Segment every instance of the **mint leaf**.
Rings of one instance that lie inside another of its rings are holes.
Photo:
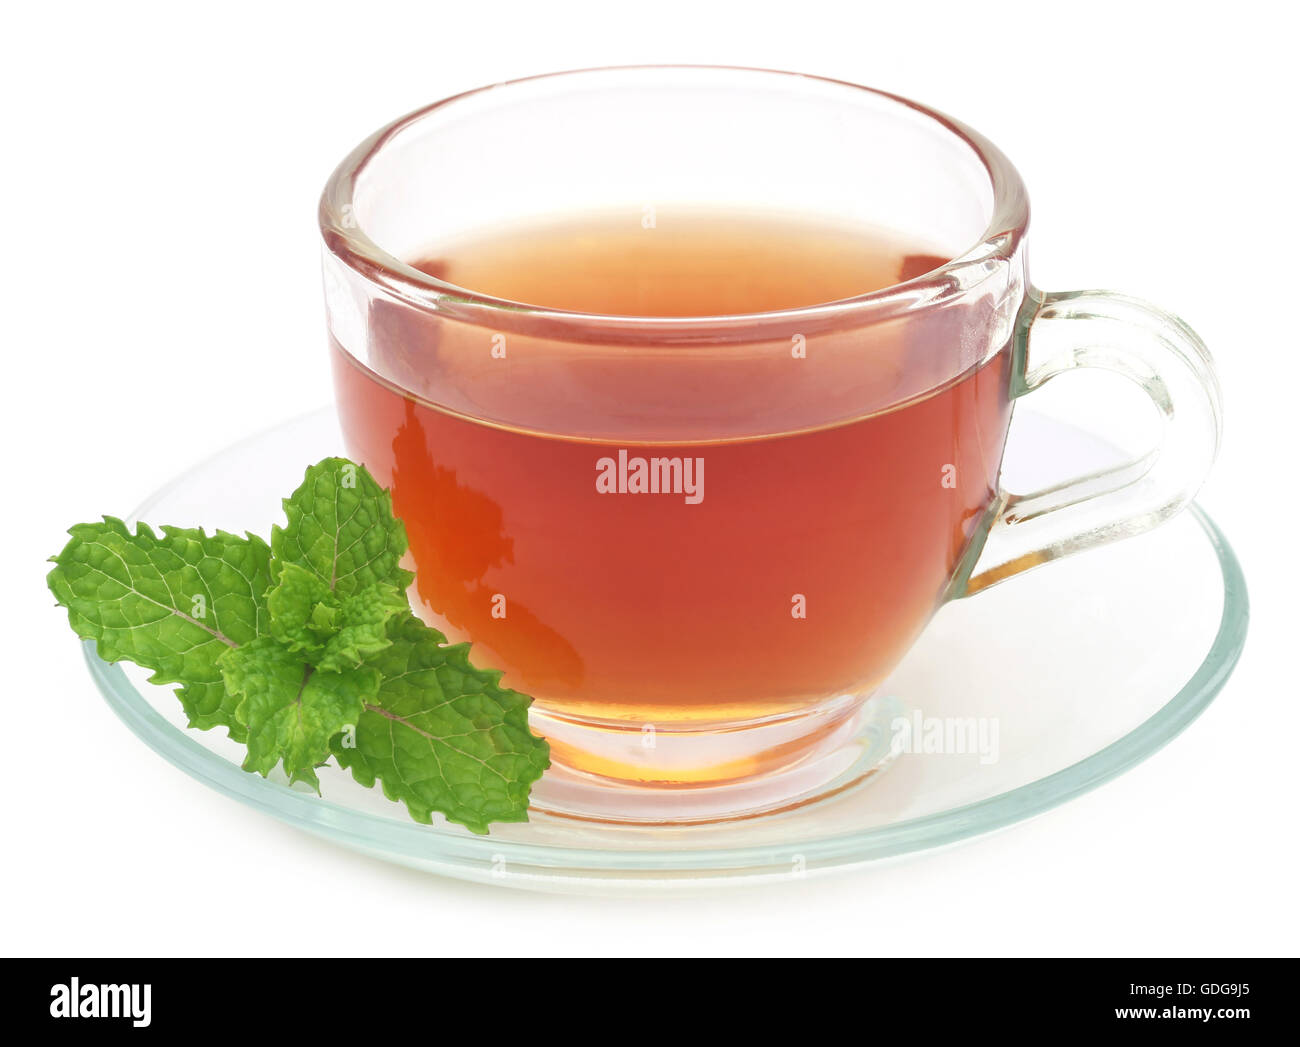
[[[408,546],[403,523],[393,516],[390,496],[364,468],[342,458],[328,458],[307,469],[303,484],[283,503],[288,525],[272,529],[271,549],[278,563],[296,565],[309,571],[340,597],[352,596],[371,585],[383,582],[405,591],[414,576],[397,565]]]
[[[313,652],[321,650],[335,628],[337,601],[333,600],[330,607],[324,604],[332,595],[328,584],[316,574],[296,564],[284,564],[279,567],[279,580],[267,593],[267,605],[270,617],[270,633],[292,651]]]
[[[359,666],[366,658],[388,646],[387,622],[400,614],[409,613],[409,604],[404,593],[392,585],[377,583],[341,600],[318,575],[295,564],[285,564],[281,569],[279,581],[268,594],[271,635],[292,651],[299,652],[315,667],[335,671]]]
[[[500,673],[475,669],[468,660],[469,644],[447,646],[444,636],[412,616],[405,592],[413,576],[398,565],[407,548],[405,528],[392,514],[391,499],[362,466],[332,457],[308,468],[303,485],[284,503],[288,524],[273,529],[271,545],[256,537],[164,527],[160,536],[142,523],[134,534],[117,518],[75,526],[47,581],[78,635],[95,641],[100,656],[111,662],[127,659],[153,671],[151,683],[174,684],[193,727],[225,726],[232,738],[248,745],[243,769],[266,776],[279,764],[292,782],[306,781],[319,790],[316,769],[332,755],[367,787],[381,779],[386,796],[403,802],[414,819],[428,824],[436,811],[480,834],[494,821],[526,821],[529,789],[549,765],[549,746],[528,729],[528,697],[499,686]]]
[[[243,741],[244,731],[234,714],[235,703],[224,685],[217,660],[226,651],[257,636],[268,627],[264,595],[270,580],[270,549],[260,537],[241,537],[218,530],[210,536],[201,530],[163,527],[161,537],[141,523],[134,535],[120,519],[105,517],[102,523],[80,524],[70,529],[71,540],[56,557],[46,580],[57,601],[67,609],[71,626],[78,636],[95,641],[99,655],[110,663],[126,659],[152,671],[151,683],[184,685],[177,690],[191,726],[206,729],[224,725],[233,739]]]
[[[469,644],[446,646],[443,635],[411,616],[391,628],[392,644],[367,662],[384,677],[375,698],[368,700],[356,726],[355,738],[334,738],[331,748],[338,762],[369,788],[379,779],[387,798],[403,802],[414,820],[429,824],[434,810],[482,835],[490,822],[526,821],[529,789],[549,765],[549,747],[543,739],[531,733],[527,720],[528,698],[498,685],[500,673],[475,669],[468,661]]]
[[[337,631],[329,639],[315,664],[324,669],[340,670],[359,666],[368,658],[388,647],[392,642],[388,634],[388,622],[397,616],[410,614],[410,605],[404,592],[390,585],[375,584],[340,602],[337,613],[330,612],[337,623]]]
[[[228,690],[240,698],[236,716],[246,726],[248,751],[243,768],[266,776],[281,761],[291,782],[303,780],[320,789],[314,768],[329,759],[331,737],[357,724],[364,703],[374,699],[381,679],[376,669],[366,668],[335,672],[318,670],[271,637],[263,637],[223,654],[219,661]]]

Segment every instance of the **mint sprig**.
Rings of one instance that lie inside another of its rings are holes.
[[[134,534],[117,518],[75,526],[47,581],[77,635],[93,641],[106,661],[128,660],[153,671],[150,682],[175,685],[192,728],[224,727],[232,738],[248,745],[243,769],[267,776],[278,764],[289,778],[319,787],[316,769],[332,756],[365,786],[380,781],[388,798],[403,802],[414,820],[430,823],[434,811],[480,834],[493,822],[526,820],[529,790],[549,764],[548,744],[527,728],[528,697],[499,686],[500,673],[476,669],[468,660],[469,645],[447,645],[445,637],[413,616],[404,593],[413,576],[398,564],[407,547],[404,525],[393,515],[390,497],[361,465],[333,457],[308,468],[303,484],[284,503],[287,525],[273,529],[270,545],[256,536],[164,527],[160,536],[141,523]]]
[[[469,643],[446,647],[443,635],[410,616],[393,627],[390,646],[367,663],[382,675],[377,696],[364,704],[353,745],[346,737],[335,737],[331,747],[340,765],[351,770],[357,781],[369,787],[380,779],[387,798],[403,802],[414,819],[428,824],[435,810],[477,832],[486,832],[488,821],[522,821],[530,786],[549,765],[548,747],[530,732],[527,720],[528,697],[499,687],[499,673],[477,670],[468,662]]]

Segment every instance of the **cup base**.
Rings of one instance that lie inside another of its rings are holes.
[[[552,742],[552,767],[532,789],[531,808],[539,813],[587,821],[649,825],[685,825],[747,819],[799,808],[836,794],[882,771],[891,757],[891,725],[904,709],[894,697],[845,695],[801,715],[742,727],[641,731],[577,721],[534,708],[531,717],[534,728]],[[621,778],[594,772],[593,765],[623,768]],[[707,748],[709,763],[699,760]]]

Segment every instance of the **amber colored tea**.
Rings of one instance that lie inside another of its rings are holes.
[[[669,725],[741,720],[795,711],[838,695],[867,693],[893,666],[934,610],[993,497],[1009,413],[1009,349],[929,386],[961,349],[942,324],[887,332],[814,334],[752,367],[728,364],[726,347],[703,358],[674,347],[573,346],[569,363],[535,363],[546,336],[524,343],[451,322],[416,323],[371,307],[371,371],[335,346],[333,362],[348,449],[393,490],[395,510],[406,521],[423,611],[454,640],[473,640],[476,662],[504,670],[503,681],[561,715]],[[488,295],[551,308],[627,316],[709,316],[791,309],[851,297],[921,275],[945,260],[882,233],[782,218],[702,215],[649,229],[636,222],[576,220],[451,245],[413,263],[443,280]],[[865,390],[859,406],[824,424],[814,415],[846,390]],[[734,420],[711,429],[698,421],[710,401]],[[890,399],[914,377],[924,393]],[[819,355],[819,337],[835,338],[836,351]],[[460,390],[450,410],[438,390]]]

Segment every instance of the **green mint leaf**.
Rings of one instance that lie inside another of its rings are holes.
[[[379,672],[371,668],[351,669],[341,672],[319,670],[271,637],[263,637],[223,654],[219,662],[228,689],[241,698],[236,714],[247,729],[247,755],[243,769],[266,775],[281,761],[291,782],[306,781],[319,790],[315,768],[329,758],[331,737],[357,725],[365,703],[374,700],[380,684]]]
[[[270,634],[292,651],[303,652],[319,652],[335,629],[338,605],[325,581],[304,567],[291,563],[279,565],[279,579],[267,594],[267,605],[270,617]]]
[[[404,592],[388,584],[375,584],[342,601],[334,617],[337,622],[337,631],[330,637],[316,663],[320,668],[339,671],[360,666],[366,659],[381,652],[393,642],[388,633],[388,623],[397,615],[410,615],[410,605]]]
[[[306,660],[318,668],[336,671],[359,666],[366,658],[388,646],[387,623],[397,615],[409,613],[409,604],[403,592],[392,585],[376,583],[342,600],[314,573],[296,564],[284,564],[280,570],[280,579],[268,594],[271,635],[292,651],[301,653]]]
[[[151,683],[183,685],[177,691],[191,726],[206,729],[223,725],[234,740],[244,741],[244,729],[235,716],[236,703],[224,685],[217,659],[228,650],[252,639],[267,628],[265,593],[270,581],[270,549],[260,537],[241,537],[218,530],[210,536],[201,530],[164,527],[160,536],[142,523],[134,535],[120,519],[105,517],[102,523],[80,524],[70,529],[71,540],[56,557],[46,580],[57,601],[67,609],[71,626],[80,637],[95,640],[99,656],[110,662],[128,660],[153,671]]]
[[[286,526],[272,528],[271,548],[278,564],[293,564],[308,570],[341,598],[349,597],[374,584],[385,583],[405,591],[414,576],[397,565],[407,546],[405,528],[393,515],[391,497],[363,467],[341,458],[328,458],[307,469],[303,484],[283,503],[287,518]]]
[[[427,825],[434,810],[477,833],[486,833],[490,822],[526,821],[529,789],[549,765],[549,747],[543,739],[532,734],[527,721],[528,698],[498,685],[500,673],[475,669],[468,661],[469,644],[446,646],[443,635],[410,616],[389,629],[393,643],[367,662],[384,677],[376,696],[367,702],[352,737],[334,737],[331,747],[338,762],[369,788],[378,779],[387,798],[405,803],[412,818]]]
[[[320,790],[316,770],[332,753],[365,786],[381,780],[387,797],[403,802],[414,819],[428,824],[436,811],[480,834],[494,821],[526,821],[529,789],[549,765],[549,746],[528,729],[527,697],[499,686],[500,673],[477,670],[468,661],[469,644],[447,646],[444,636],[413,617],[404,592],[414,577],[398,565],[407,548],[405,528],[392,514],[391,499],[362,466],[333,457],[308,468],[303,485],[284,503],[287,524],[273,529],[271,545],[256,537],[164,527],[159,535],[142,523],[134,534],[118,519],[75,526],[47,581],[78,635],[95,641],[100,656],[111,662],[127,659],[153,671],[151,683],[174,684],[193,727],[225,726],[233,738],[248,745],[244,769],[266,776],[279,764],[292,782],[305,781]]]

